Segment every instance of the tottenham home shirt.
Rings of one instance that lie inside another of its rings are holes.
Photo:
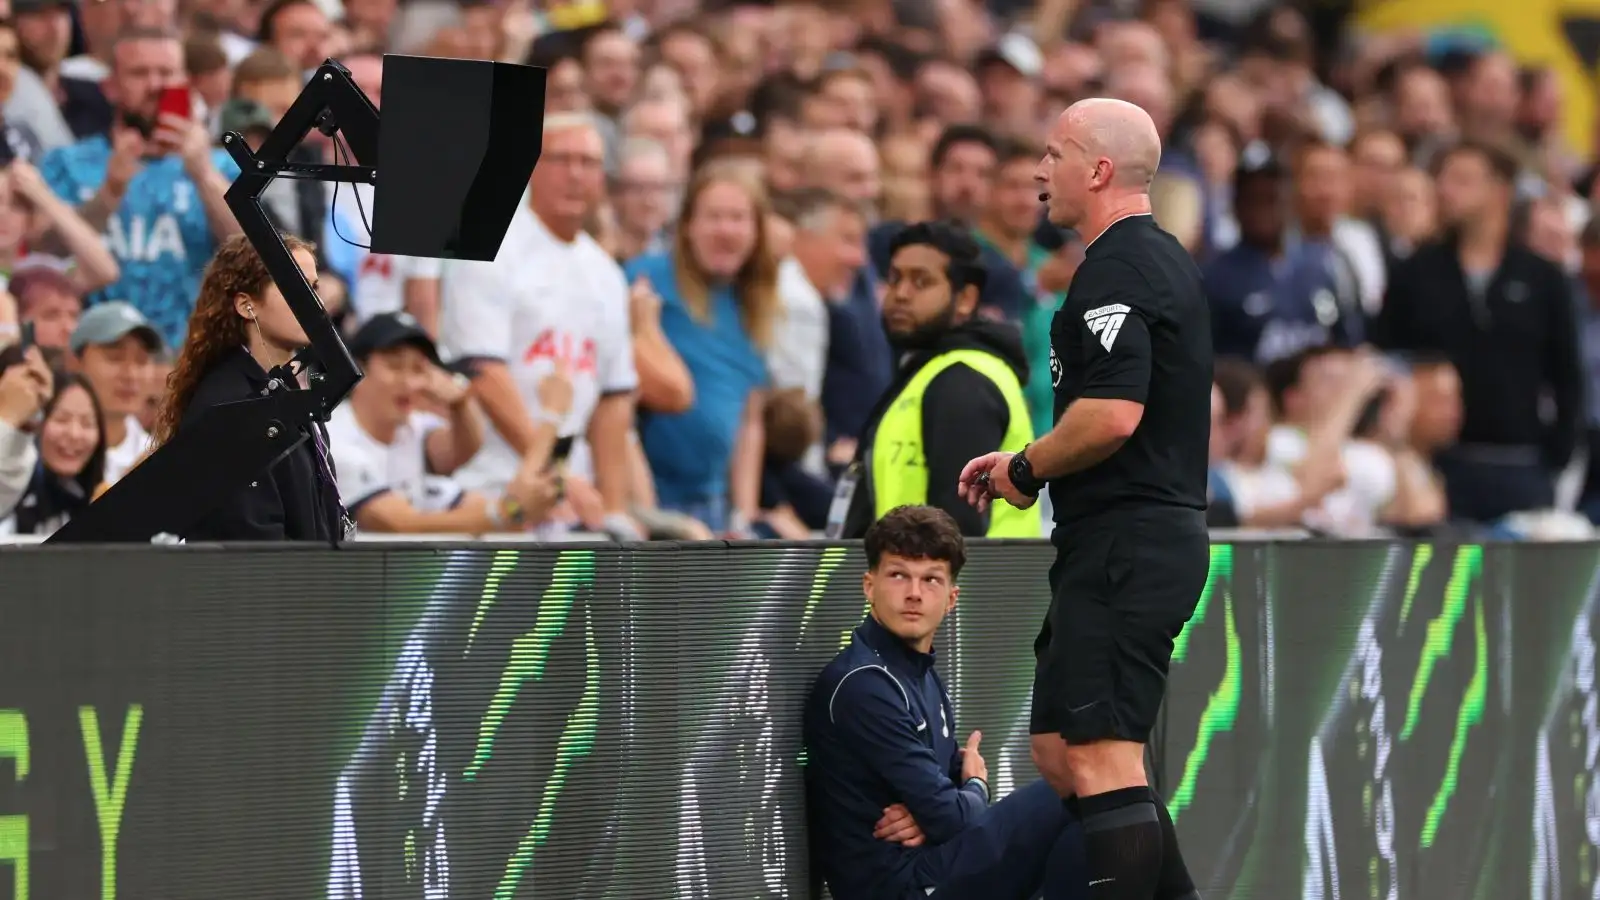
[[[103,481],[108,485],[116,483],[131,469],[148,447],[150,438],[136,416],[129,415],[125,417],[126,434],[123,440],[114,447],[107,447]]]
[[[353,309],[359,321],[365,322],[378,315],[405,311],[404,289],[407,282],[414,279],[440,278],[443,261],[438,259],[371,253],[366,253],[361,260],[353,294]]]
[[[450,509],[458,502],[463,492],[450,478],[430,474],[427,469],[426,442],[428,435],[445,424],[439,417],[413,411],[388,444],[380,442],[362,428],[348,404],[342,404],[334,410],[327,425],[329,443],[335,465],[341,501],[353,517],[362,505],[383,494],[394,492],[404,497],[414,509],[423,512],[437,512]]]
[[[559,433],[577,437],[567,470],[582,477],[593,478],[584,432],[601,396],[637,389],[628,316],[628,287],[620,267],[591,237],[581,232],[573,242],[559,241],[533,213],[525,196],[511,222],[495,262],[450,261],[444,266],[441,284],[440,345],[451,359],[482,358],[504,361],[524,403],[531,413],[539,412],[538,385],[564,359],[573,387],[573,402]],[[490,426],[481,450],[455,477],[465,489],[491,491],[506,486],[522,461],[501,435]]]

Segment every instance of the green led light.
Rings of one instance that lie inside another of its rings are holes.
[[[557,745],[554,766],[543,790],[539,807],[533,822],[516,849],[494,894],[495,900],[511,900],[518,885],[532,864],[535,850],[546,842],[554,819],[556,802],[577,759],[592,752],[598,730],[600,703],[600,658],[591,616],[586,606],[584,617],[586,671],[584,688],[578,704],[570,714]],[[590,573],[592,578],[592,557]]]
[[[463,776],[473,781],[492,755],[494,740],[518,694],[526,682],[542,678],[553,642],[564,630],[578,587],[592,585],[594,578],[594,551],[566,551],[559,556],[551,576],[551,582],[540,602],[533,629],[515,639],[497,689],[481,722],[475,753]],[[486,584],[485,597],[491,591]]]
[[[1182,663],[1186,657],[1190,638],[1194,630],[1204,622],[1208,613],[1211,599],[1215,591],[1219,577],[1231,577],[1233,553],[1232,545],[1214,544],[1210,548],[1210,561],[1207,577],[1193,615],[1175,639],[1172,659],[1172,663]]]
[[[1427,812],[1420,842],[1423,848],[1431,847],[1450,801],[1457,789],[1460,769],[1470,729],[1482,721],[1486,702],[1488,681],[1487,638],[1481,597],[1475,604],[1474,624],[1475,648],[1473,673],[1458,713],[1444,777]]]
[[[1464,617],[1474,581],[1481,568],[1483,554],[1481,546],[1469,545],[1460,548],[1455,557],[1440,613],[1429,622],[1416,674],[1409,694],[1406,717],[1398,739],[1403,742],[1410,738],[1419,720],[1422,703],[1436,666],[1449,655],[1455,629]]]
[[[802,614],[800,626],[800,641],[802,645],[812,619],[821,601],[825,594],[833,573],[845,560],[848,551],[842,547],[830,547],[823,551],[813,574],[811,587]]]
[[[29,823],[27,815],[0,815],[0,866],[9,864],[12,869],[13,900],[28,900],[30,888],[30,854]],[[14,761],[16,782],[27,780],[32,765],[27,721],[22,710],[0,710],[0,760],[9,759]]]
[[[1231,591],[1222,586],[1226,652],[1223,676],[1216,689],[1211,693],[1198,725],[1195,743],[1186,759],[1181,777],[1168,805],[1170,815],[1175,819],[1193,801],[1200,772],[1206,763],[1211,745],[1217,736],[1232,730],[1236,723],[1242,694],[1242,652],[1234,615]],[[1201,618],[1201,610],[1207,608],[1223,579],[1231,583],[1233,556],[1232,545],[1212,545],[1211,550],[1211,565],[1195,615],[1178,637],[1182,640]],[[1174,659],[1178,659],[1178,644],[1175,640]],[[1182,644],[1185,653],[1188,645],[1186,639]]]
[[[118,751],[113,763],[114,774],[108,779],[98,717],[94,707],[84,706],[79,708],[79,716],[100,832],[102,852],[101,900],[113,900],[116,892],[116,862],[118,838],[143,715],[142,705],[132,703],[126,712]]]
[[[1429,544],[1420,544],[1415,551],[1400,612],[1397,632],[1403,635],[1422,576],[1433,555],[1433,546]]]
[[[501,579],[514,568],[519,554],[516,550],[501,550],[496,552],[482,590],[468,634],[468,653],[471,648],[481,625],[489,609],[498,598],[498,589]]]

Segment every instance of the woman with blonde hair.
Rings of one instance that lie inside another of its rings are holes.
[[[671,251],[640,256],[625,266],[629,279],[646,278],[661,298],[661,328],[688,368],[694,383],[694,402],[683,413],[642,413],[638,433],[655,478],[660,506],[696,517],[717,532],[747,536],[760,514],[760,481],[764,450],[762,405],[767,378],[763,352],[771,340],[778,311],[777,264],[768,237],[769,204],[759,181],[734,162],[714,162],[700,169],[690,182]],[[640,370],[641,390],[647,390],[651,372]]]
[[[168,392],[152,433],[152,447],[163,445],[210,407],[266,395],[274,391],[300,389],[297,355],[310,341],[253,247],[242,234],[225,239],[206,268],[185,341],[168,380]],[[319,423],[299,424],[307,439],[250,485],[219,501],[219,505],[182,537],[190,541],[288,540],[336,542],[345,536],[347,517],[340,503],[325,431]],[[313,244],[286,234],[283,239],[307,281],[315,288],[318,276]]]

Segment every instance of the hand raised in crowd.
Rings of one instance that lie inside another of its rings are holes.
[[[905,805],[897,803],[885,809],[883,815],[875,825],[873,836],[877,839],[894,842],[906,847],[916,847],[924,843],[925,837],[920,827]]]
[[[1386,386],[1390,379],[1391,374],[1380,357],[1371,351],[1362,350],[1354,354],[1351,363],[1349,376],[1345,382],[1346,395],[1360,403],[1364,403]]]
[[[567,476],[565,480],[566,489],[565,495],[573,513],[586,530],[598,532],[604,530],[606,514],[604,501],[596,486],[586,479],[578,476]]]
[[[162,113],[158,118],[157,125],[151,140],[160,152],[179,155],[191,176],[210,170],[212,143],[210,134],[203,123],[193,118],[169,113]]]
[[[429,373],[427,382],[423,385],[423,393],[428,402],[441,408],[453,408],[469,397],[471,382],[467,377],[439,367],[433,367]]]
[[[144,137],[137,129],[119,124],[114,124],[110,134],[111,154],[107,164],[105,185],[117,194],[124,192],[133,179],[143,167],[143,161],[147,143]]]
[[[554,370],[542,378],[536,387],[536,395],[542,412],[551,417],[564,417],[571,411],[573,400],[573,386],[569,377],[569,367],[563,362],[558,361]]]
[[[561,473],[553,469],[537,470],[523,467],[505,488],[504,497],[519,505],[525,524],[532,525],[541,522],[562,498],[563,486]]]
[[[1411,424],[1415,417],[1418,403],[1415,385],[1410,377],[1400,374],[1391,374],[1386,381],[1386,396],[1378,417],[1376,438],[1390,448],[1403,448],[1409,440]]]
[[[53,376],[40,351],[36,346],[27,350],[21,363],[12,366],[0,375],[0,419],[15,428],[23,428],[43,409],[53,391]]]
[[[661,299],[648,278],[640,274],[629,288],[629,304],[630,324],[635,332],[657,325],[660,319]]]
[[[980,731],[972,731],[964,747],[959,751],[961,755],[961,773],[963,785],[966,781],[975,778],[981,780],[986,786],[989,780],[986,762],[980,753],[978,747],[982,736]]]
[[[42,200],[47,200],[55,197],[38,169],[26,161],[19,158],[12,161],[6,168],[12,189],[23,198],[38,206]]]

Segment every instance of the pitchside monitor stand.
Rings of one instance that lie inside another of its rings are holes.
[[[226,202],[310,341],[299,357],[309,373],[307,390],[282,390],[208,409],[52,536],[47,543],[148,542],[161,535],[182,536],[222,501],[256,480],[303,441],[302,423],[326,421],[363,375],[261,204],[261,195],[276,177],[374,185],[371,252],[424,257],[493,261],[541,151],[545,69],[491,62],[388,55],[384,58],[385,106],[382,116],[339,62],[326,60],[260,148],[252,152],[238,132],[225,134],[222,143],[242,171],[226,194]],[[306,165],[287,162],[288,155],[314,128],[347,145],[355,165]]]

